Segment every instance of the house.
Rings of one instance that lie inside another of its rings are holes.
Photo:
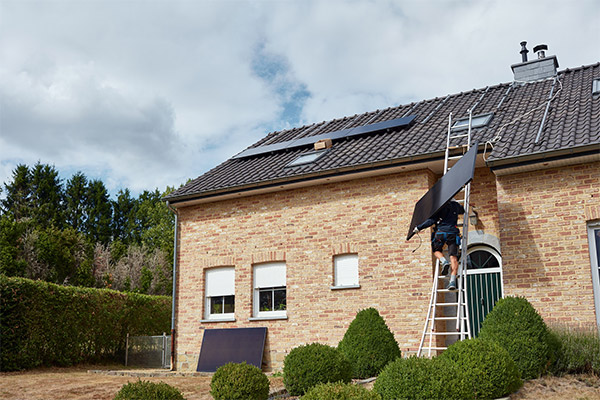
[[[495,273],[496,287],[485,286],[470,301],[474,307],[489,294],[484,291],[499,290],[497,294],[525,296],[548,322],[575,326],[600,324],[600,63],[559,71],[556,56],[545,57],[543,46],[535,60],[528,61],[524,43],[521,62],[512,66],[515,81],[273,133],[169,195],[167,200],[177,213],[177,264],[174,301],[175,365],[177,370],[195,370],[205,330],[218,328],[267,327],[264,370],[281,370],[286,353],[298,345],[315,342],[337,345],[358,310],[374,306],[386,320],[404,354],[417,352],[431,292],[433,261],[427,234],[405,241],[415,202],[441,177],[450,112],[453,132],[468,127],[468,109],[472,110],[472,138],[480,143],[471,190],[471,204],[477,212],[469,233],[469,249],[474,271],[483,282]]]

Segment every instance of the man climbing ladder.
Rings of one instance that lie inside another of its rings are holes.
[[[457,289],[456,277],[458,272],[458,250],[460,243],[460,231],[457,226],[458,220],[458,216],[464,214],[464,207],[452,198],[433,216],[429,218],[415,228],[415,233],[434,225],[432,236],[432,249],[435,256],[440,262],[442,267],[441,276],[447,276],[450,265],[451,267],[451,273],[450,280],[446,289],[453,290]],[[442,252],[445,243],[448,247],[448,253],[450,258],[450,262],[445,258]]]

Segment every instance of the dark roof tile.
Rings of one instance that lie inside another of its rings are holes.
[[[449,112],[453,112],[453,120],[468,116],[468,109],[476,105],[473,115],[493,113],[493,117],[488,126],[473,129],[473,139],[481,142],[493,141],[493,150],[488,149],[487,159],[492,161],[535,153],[540,153],[600,143],[600,96],[591,94],[592,80],[600,77],[600,63],[561,71],[558,75],[560,82],[555,85],[552,101],[539,140],[535,142],[545,111],[553,79],[527,83],[506,83],[423,101],[270,133],[249,148],[256,147],[394,119],[410,115],[417,116],[411,127],[335,140],[331,149],[314,163],[291,167],[285,166],[300,155],[312,151],[311,147],[289,149],[243,158],[229,159],[169,195],[167,199],[174,201],[221,190],[227,191],[250,185],[263,185],[275,180],[298,180],[309,174],[333,172],[341,168],[354,167],[382,161],[392,161],[415,155],[440,154],[445,148]]]

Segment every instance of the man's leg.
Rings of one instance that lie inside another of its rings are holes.
[[[456,238],[454,237],[447,243],[450,256],[451,266],[451,270],[450,281],[448,285],[447,289],[452,290],[457,290],[457,284],[456,280],[458,271],[458,247],[456,242]]]
[[[439,260],[442,267],[442,271],[440,275],[445,276],[448,274],[448,270],[451,263],[449,263],[447,259],[446,259],[441,251],[434,251],[434,256]]]

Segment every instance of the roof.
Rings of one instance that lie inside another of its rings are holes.
[[[445,150],[449,112],[454,120],[468,116],[468,110],[473,107],[473,115],[494,114],[488,125],[472,130],[473,141],[488,142],[486,158],[489,166],[525,156],[532,158],[567,149],[571,154],[600,145],[600,94],[592,95],[592,81],[600,77],[600,63],[558,72],[558,80],[550,79],[527,83],[511,82],[361,114],[271,133],[248,148],[255,148],[312,136],[322,137],[325,133],[391,120],[412,115],[417,116],[410,126],[359,136],[351,136],[335,140],[332,147],[321,157],[312,163],[289,167],[288,164],[302,154],[314,151],[313,147],[292,148],[245,157],[233,157],[173,192],[165,199],[173,203],[218,193],[234,192],[248,186],[257,187],[297,181],[319,174],[333,174],[349,169],[356,171],[379,164],[392,165],[439,155]],[[551,92],[553,97],[544,120]]]

